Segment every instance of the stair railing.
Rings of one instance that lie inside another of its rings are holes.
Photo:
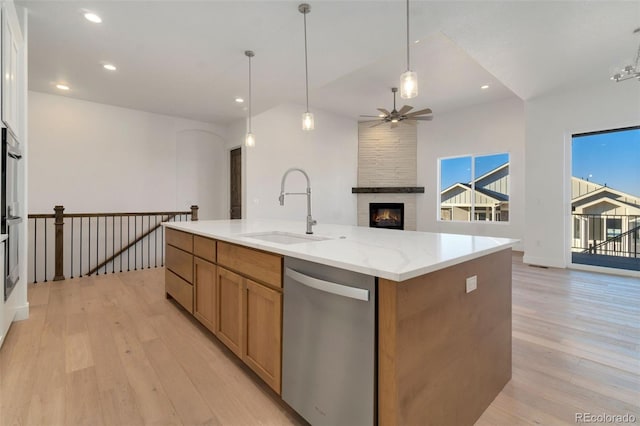
[[[54,214],[28,214],[28,235],[29,255],[28,264],[28,282],[65,280],[65,276],[71,278],[127,271],[164,266],[164,233],[161,226],[162,222],[198,220],[198,206],[193,205],[189,211],[148,212],[130,213],[64,213],[64,206],[54,206]]]

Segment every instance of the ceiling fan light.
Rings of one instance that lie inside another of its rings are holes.
[[[250,147],[254,147],[255,145],[255,136],[253,133],[249,132],[246,135],[245,142],[245,146]]]
[[[390,121],[393,123],[397,123],[399,120],[396,118],[395,118]]]
[[[306,112],[302,114],[302,130],[305,131],[309,131],[314,130],[314,118],[313,114],[309,112]]]
[[[418,94],[418,87],[417,74],[418,73],[408,70],[401,75],[400,88],[400,94],[401,98],[406,99],[415,98]]]

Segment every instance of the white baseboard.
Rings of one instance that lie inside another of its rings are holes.
[[[17,308],[15,313],[14,320],[15,321],[20,321],[25,320],[29,318],[29,303],[27,302],[26,304],[22,306]]]
[[[529,256],[525,254],[523,257],[523,263],[530,265],[537,266],[551,267],[558,268],[566,268],[566,266],[562,260],[558,261],[557,259],[540,257]]]

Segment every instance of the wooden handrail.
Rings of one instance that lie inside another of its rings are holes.
[[[111,256],[90,270],[87,275],[92,275],[97,272],[100,268],[104,267],[123,253],[133,247],[138,243],[161,227],[163,222],[169,221],[177,216],[176,215],[169,215],[166,220],[163,220],[152,228],[143,233],[141,236],[136,238],[133,242],[129,243],[126,247],[122,248],[116,253]]]
[[[161,216],[172,215],[176,216],[181,215],[187,215],[192,214],[192,211],[172,211],[168,212],[148,212],[122,213],[118,212],[110,213],[66,213],[61,216],[64,218],[75,218],[84,217],[82,218],[91,217],[91,218],[98,217],[127,216]],[[55,214],[29,214],[27,218],[55,218]]]

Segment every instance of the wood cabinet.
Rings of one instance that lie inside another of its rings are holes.
[[[211,331],[216,333],[217,319],[218,310],[217,295],[218,290],[216,265],[210,262],[194,257],[194,310],[193,314],[201,323]]]
[[[218,266],[218,312],[219,310],[216,332],[217,337],[238,356],[242,357],[243,350],[244,322],[243,295],[244,277]]]
[[[2,120],[5,124],[15,135],[19,142],[23,142],[23,135],[21,123],[22,110],[23,106],[21,93],[22,94],[25,86],[24,77],[24,43],[16,11],[12,4],[3,4],[1,21],[2,33]]]
[[[193,245],[193,235],[166,228],[166,235],[165,262],[166,267],[165,278],[165,288],[166,294],[172,297],[188,311],[193,314],[193,256],[191,252]],[[185,248],[189,250],[185,252]]]
[[[203,236],[194,235],[193,240],[193,251],[194,255],[210,262],[215,263],[217,259],[216,252],[216,241],[209,238],[201,237]]]
[[[243,353],[243,361],[275,391],[279,394],[281,393],[281,358],[282,336],[282,293],[250,280],[246,278],[244,291],[245,327],[245,345]]]
[[[224,242],[219,242],[218,247],[218,264],[249,277],[278,288],[282,287],[282,256]]]
[[[281,394],[282,336],[282,256],[166,228],[166,292],[188,310],[224,344],[276,392]]]

